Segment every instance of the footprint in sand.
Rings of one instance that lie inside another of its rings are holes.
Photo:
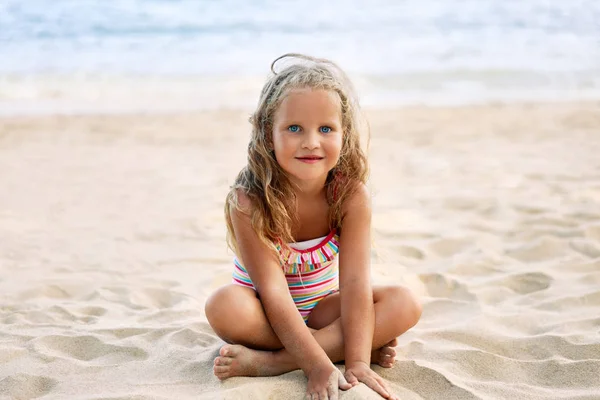
[[[498,285],[506,287],[519,294],[523,295],[547,289],[553,281],[552,277],[544,273],[538,272],[531,272],[527,273],[523,273],[511,275],[495,282],[495,285]]]
[[[0,380],[0,393],[6,394],[11,399],[32,399],[44,396],[49,393],[58,382],[56,380],[42,376],[38,376],[21,373],[12,375]]]
[[[35,352],[48,356],[69,359],[75,359],[88,362],[94,365],[114,365],[134,361],[144,360],[148,358],[148,353],[139,347],[127,346],[119,346],[105,343],[99,339],[93,336],[76,336],[50,335],[33,340],[33,347]]]

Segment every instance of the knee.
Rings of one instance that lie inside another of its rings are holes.
[[[222,287],[212,294],[207,300],[205,304],[205,314],[207,319],[213,330],[217,330],[216,328],[218,327],[220,319],[219,317],[225,304],[227,300],[227,287]]]
[[[205,314],[208,321],[213,330],[220,338],[229,343],[234,343],[245,344],[250,332],[256,327],[256,310],[258,301],[255,297],[254,292],[249,289],[233,285],[228,285],[219,289],[208,298],[205,305]]]
[[[219,289],[208,298],[205,305],[205,314],[208,321],[215,333],[224,340],[229,342],[232,338],[232,325],[231,321],[240,320],[231,314],[239,310],[242,305],[236,295],[235,290],[236,288],[229,286],[224,286]]]
[[[393,314],[398,317],[394,319],[398,322],[398,330],[401,333],[411,328],[417,324],[422,314],[422,307],[420,302],[410,290],[401,286],[397,286],[388,288],[388,294],[391,304]]]

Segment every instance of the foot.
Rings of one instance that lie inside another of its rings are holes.
[[[395,339],[378,349],[372,351],[371,358],[371,363],[377,364],[385,368],[391,368],[395,362],[396,352],[395,347],[398,343],[397,339]]]
[[[213,372],[221,380],[236,376],[269,376],[278,375],[290,371],[291,369],[278,361],[274,352],[254,350],[241,345],[224,345],[219,352],[219,356],[215,358]]]

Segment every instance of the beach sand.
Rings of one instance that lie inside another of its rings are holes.
[[[191,113],[1,117],[0,126],[0,399],[303,399],[307,383],[301,371],[265,378],[234,378],[221,382],[212,375],[212,361],[223,343],[207,324],[203,309],[208,295],[231,279],[231,253],[226,249],[223,204],[229,186],[244,163],[249,131],[248,110]],[[372,132],[371,149],[374,247],[372,268],[374,284],[403,284],[416,291],[425,308],[420,324],[399,338],[397,363],[391,370],[374,366],[402,399],[600,399],[600,102],[552,104],[497,104],[448,107],[411,107],[367,110]],[[362,385],[342,394],[342,399],[378,399],[377,395]]]

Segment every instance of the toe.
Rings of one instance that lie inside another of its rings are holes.
[[[225,365],[229,365],[232,363],[233,359],[229,357],[217,357],[214,362],[215,367],[216,366],[220,365],[224,366]]]
[[[226,345],[220,348],[219,354],[224,357],[229,356],[231,352],[231,350],[230,346]]]
[[[394,360],[386,359],[381,359],[378,364],[379,365],[382,367],[387,368],[391,368],[394,364]]]
[[[222,380],[223,379],[227,379],[225,378],[229,377],[229,372],[230,372],[228,367],[220,366],[215,366],[213,369],[213,371],[216,377]]]
[[[222,374],[227,373],[230,369],[229,367],[225,366],[215,366],[213,369],[215,373]]]
[[[391,357],[395,357],[396,355],[396,351],[394,348],[390,347],[385,347],[381,349],[381,355],[384,356]]]

